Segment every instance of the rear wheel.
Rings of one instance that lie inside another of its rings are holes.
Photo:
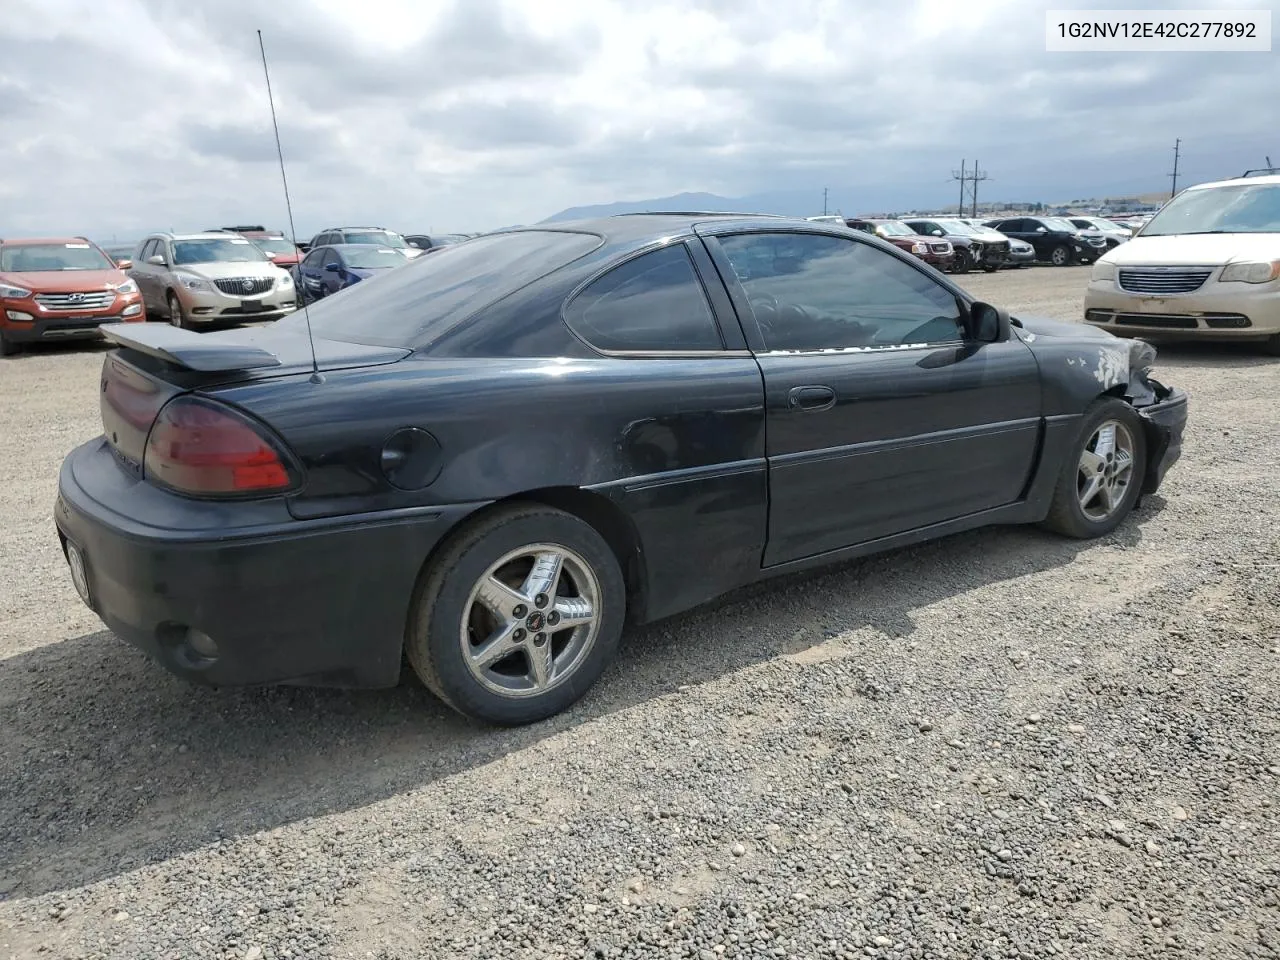
[[[1266,354],[1273,356],[1280,356],[1280,334],[1274,334],[1267,340],[1263,342],[1263,349]]]
[[[608,544],[594,528],[571,514],[536,504],[504,508],[464,527],[425,570],[412,604],[406,639],[406,657],[425,686],[459,712],[481,720],[507,726],[543,720],[571,706],[595,683],[618,646],[625,618],[626,591],[619,563]]]
[[[171,324],[182,329],[190,329],[190,324],[180,300],[175,293],[170,292],[167,297],[167,307]]]
[[[1058,245],[1051,250],[1050,261],[1054,266],[1065,266],[1070,264],[1071,260],[1071,250],[1065,245]]]
[[[1104,398],[1092,404],[1082,421],[1080,432],[1064,463],[1045,526],[1063,535],[1082,539],[1102,536],[1114,530],[1131,511],[1139,496],[1146,468],[1145,440],[1140,418],[1126,402],[1113,398]]]

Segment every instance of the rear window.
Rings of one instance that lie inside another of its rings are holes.
[[[422,256],[380,277],[376,283],[358,283],[311,305],[308,309],[313,334],[334,340],[417,349],[489,305],[599,247],[604,239],[594,234],[546,231],[524,231],[485,237],[446,247],[428,256]],[[275,324],[299,330],[305,329],[305,312],[300,310]]]

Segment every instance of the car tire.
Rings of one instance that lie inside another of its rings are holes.
[[[1146,441],[1141,419],[1127,402],[1106,396],[1092,403],[1082,419],[1080,429],[1068,452],[1043,526],[1061,535],[1082,539],[1096,538],[1110,533],[1126,518],[1140,497],[1147,461]],[[1099,454],[1098,447],[1106,448],[1106,452]]]
[[[1052,249],[1050,253],[1050,261],[1053,266],[1065,266],[1070,265],[1072,259],[1070,248],[1064,244],[1060,244]]]
[[[0,356],[9,357],[16,355],[20,350],[20,345],[6,338],[2,332],[0,332]]]
[[[982,268],[984,272],[989,273],[993,273],[997,272],[1001,267],[997,264],[984,264]]]
[[[954,252],[954,258],[951,272],[958,274],[966,274],[971,270],[973,265],[972,258],[968,251],[962,248],[956,248]]]
[[[171,292],[167,294],[167,307],[169,315],[169,320],[172,325],[181,329],[190,329],[190,322],[186,316],[185,312],[180,300],[175,293]]]
[[[412,602],[406,633],[406,654],[410,665],[426,687],[459,713],[489,723],[511,727],[543,720],[568,708],[594,684],[617,650],[626,617],[627,592],[619,561],[605,539],[589,524],[568,513],[535,503],[502,508],[465,524],[423,570]],[[534,593],[532,584],[549,582],[547,557],[559,557],[554,594]],[[586,620],[572,627],[547,630],[575,613]],[[497,643],[495,651],[486,659],[484,647]]]
[[[1280,334],[1275,334],[1262,343],[1262,348],[1265,354],[1272,356],[1280,356]]]

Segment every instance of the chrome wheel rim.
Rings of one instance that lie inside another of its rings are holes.
[[[172,298],[169,302],[170,318],[171,324],[179,328],[183,327],[182,310],[180,303],[176,298]]]
[[[1133,468],[1135,449],[1134,437],[1129,427],[1119,421],[1109,420],[1099,425],[1086,444],[1079,459],[1077,475],[1077,493],[1079,505],[1085,517],[1094,522],[1102,522],[1114,516],[1124,502],[1133,480]]]
[[[463,609],[459,638],[463,659],[471,675],[489,691],[507,698],[522,698],[541,695],[567,681],[583,665],[599,634],[601,591],[597,575],[579,554],[561,545],[539,542],[513,550],[492,564],[471,590]]]
[[[1068,252],[1063,248],[1059,247],[1054,249],[1052,253],[1052,262],[1056,265],[1065,265],[1068,258]]]

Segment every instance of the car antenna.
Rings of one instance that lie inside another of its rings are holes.
[[[275,139],[280,167],[287,214],[289,223],[291,240],[297,250],[296,230],[294,223],[280,138],[263,39],[261,30],[256,30],[260,48]],[[312,365],[311,382],[317,384],[325,382],[319,370],[309,315],[308,305],[300,289],[295,289],[295,294],[301,302],[310,350]]]

